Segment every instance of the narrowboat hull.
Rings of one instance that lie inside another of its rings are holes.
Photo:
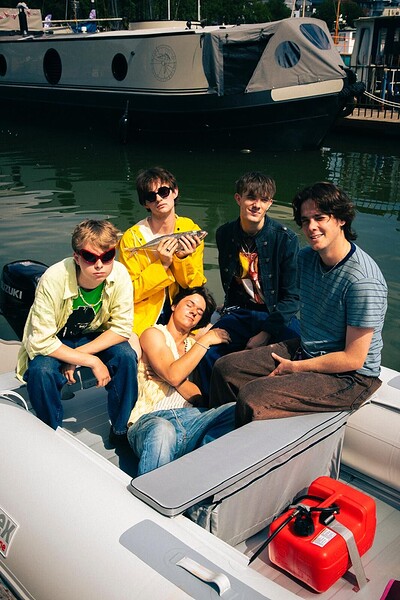
[[[236,27],[196,29],[153,29],[82,34],[0,37],[0,101],[4,103],[20,103],[22,112],[30,112],[39,105],[48,118],[53,111],[60,120],[60,108],[86,120],[99,114],[114,125],[121,120],[122,133],[127,127],[144,132],[157,131],[198,134],[231,143],[235,140],[250,147],[258,140],[277,149],[296,149],[317,147],[345,107],[351,94],[344,66],[322,23],[312,19],[290,19],[276,23]],[[315,28],[316,23],[326,46],[321,49],[302,34],[301,26]],[[293,55],[285,53],[286,43]]]

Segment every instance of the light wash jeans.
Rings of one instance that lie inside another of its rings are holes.
[[[127,341],[115,345],[97,354],[107,367],[111,376],[111,380],[105,388],[108,393],[108,412],[113,429],[116,434],[124,434],[127,429],[127,423],[132,409],[137,399],[138,386],[137,381],[137,355]],[[54,429],[62,425],[63,415],[63,407],[61,399],[61,391],[67,380],[60,369],[62,363],[53,357],[39,355],[29,362],[28,369],[24,376],[27,386],[29,398],[38,418]],[[70,347],[76,348],[96,338],[96,334],[91,334],[72,340],[63,338],[61,342]]]
[[[210,409],[190,407],[157,411],[143,415],[129,428],[127,438],[134,452],[139,459],[138,476],[146,473],[172,461],[202,445],[209,442],[234,429],[235,411],[235,403],[229,403],[214,409]]]

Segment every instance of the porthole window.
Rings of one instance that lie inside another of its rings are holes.
[[[127,61],[124,55],[119,53],[114,56],[112,63],[112,72],[115,79],[119,81],[123,81],[126,77],[128,70],[128,66]]]
[[[324,50],[328,50],[331,46],[330,41],[328,37],[321,27],[313,24],[308,23],[300,25],[300,29],[302,33],[313,45],[319,49]]]
[[[5,76],[7,71],[7,63],[5,58],[4,55],[0,54],[0,76]]]
[[[275,57],[277,62],[281,67],[286,68],[290,68],[294,66],[298,63],[301,54],[300,49],[296,43],[289,41],[285,41],[278,45],[275,51]]]
[[[60,81],[62,72],[62,64],[60,56],[57,51],[53,49],[49,49],[44,56],[43,65],[44,74],[48,82],[52,85],[56,85]]]

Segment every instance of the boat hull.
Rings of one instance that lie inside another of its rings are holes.
[[[60,120],[60,107],[82,121],[110,122],[114,128],[121,121],[121,133],[130,128],[143,133],[157,131],[206,135],[215,142],[236,142],[250,148],[258,141],[274,150],[312,148],[318,146],[341,112],[346,100],[342,92],[345,76],[335,71],[336,67],[322,79],[317,72],[309,81],[301,75],[294,80],[277,84],[266,81],[262,72],[251,89],[252,76],[241,79],[241,75],[224,73],[225,80],[234,84],[212,84],[216,66],[207,71],[203,45],[207,34],[191,30],[150,32],[119,32],[23,38],[0,39],[0,101],[4,103],[20,103],[22,114],[29,106],[29,116],[36,105],[43,110],[48,120],[52,111]],[[254,73],[261,67],[255,62]]]
[[[203,600],[220,597],[214,586],[195,577],[177,564],[184,555],[229,579],[231,588],[227,594],[227,598],[285,600],[296,597],[273,582],[266,579],[247,566],[248,558],[182,516],[171,519],[162,516],[129,493],[127,488],[131,478],[60,428],[54,431],[22,408],[0,399],[0,436],[8,458],[1,464],[0,527],[0,574],[23,599],[64,600],[87,598],[152,600],[156,598],[171,600],[194,598]]]

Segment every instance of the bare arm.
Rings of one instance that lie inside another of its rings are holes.
[[[274,376],[300,372],[312,371],[322,373],[339,373],[357,370],[361,368],[365,362],[372,339],[374,328],[361,328],[348,326],[346,332],[346,338],[345,349],[341,351],[329,353],[324,355],[308,359],[297,361],[292,361],[281,357],[274,353],[272,353],[273,358],[279,363],[269,376]]]
[[[209,331],[198,340],[199,343],[193,345],[191,349],[178,359],[175,359],[170,349],[167,345],[163,334],[155,328],[149,328],[143,332],[139,339],[144,352],[151,367],[157,374],[161,378],[177,389],[184,381],[185,381],[204,356],[209,346],[221,343],[229,343],[229,334],[223,329],[215,328]]]

